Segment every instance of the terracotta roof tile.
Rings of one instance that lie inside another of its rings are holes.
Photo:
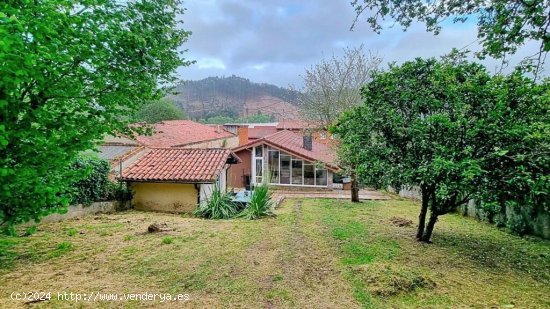
[[[153,134],[150,136],[138,136],[136,139],[145,146],[152,147],[173,147],[180,146],[213,140],[232,137],[235,135],[225,130],[222,126],[214,127],[188,120],[173,120],[160,122],[153,125]]]
[[[237,162],[241,160],[230,150],[226,149],[193,149],[171,148],[153,148],[134,163],[125,169],[123,171],[121,179],[131,181],[152,181],[185,182],[197,183],[204,182],[210,182],[215,181],[224,166],[230,158]]]
[[[310,150],[303,148],[303,135],[287,130],[281,130],[281,131],[250,142],[233,150],[236,151],[252,147],[264,143],[276,148],[286,151],[290,153],[308,160],[321,162],[333,169],[338,169],[337,162],[337,156],[336,151],[327,145],[318,142],[314,140],[312,142],[312,150]]]

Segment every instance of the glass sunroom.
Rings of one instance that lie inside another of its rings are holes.
[[[288,153],[279,149],[265,145],[259,145],[252,148],[252,184],[259,184],[266,180],[271,184],[285,186],[322,187],[328,187],[332,176],[332,172],[322,165]]]

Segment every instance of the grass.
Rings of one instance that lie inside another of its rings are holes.
[[[456,215],[444,215],[437,224],[431,246],[414,241],[415,225],[405,227],[393,225],[389,219],[394,216],[415,221],[419,205],[410,201],[393,200],[355,204],[332,200],[287,200],[276,211],[277,216],[252,221],[240,219],[224,220],[206,220],[175,215],[131,211],[109,215],[93,216],[56,223],[43,223],[27,237],[0,237],[0,307],[16,307],[24,304],[9,300],[10,292],[24,290],[60,292],[82,292],[99,291],[109,293],[188,293],[191,299],[185,304],[142,303],[135,301],[119,304],[105,302],[93,303],[100,307],[123,306],[127,307],[158,306],[200,308],[208,307],[343,308],[519,308],[544,308],[550,306],[550,243],[536,238],[522,238],[508,234],[489,225]],[[36,305],[63,308],[75,307],[75,303],[53,299]],[[160,233],[144,233],[150,223],[166,223],[170,230]]]

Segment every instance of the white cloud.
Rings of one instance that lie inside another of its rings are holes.
[[[225,64],[224,63],[221,59],[213,58],[202,58],[196,62],[199,69],[218,69],[225,70],[226,68]]]
[[[198,60],[196,65],[178,70],[182,79],[199,79],[215,75],[237,75],[249,78],[254,81],[272,83],[282,86],[292,84],[300,86],[304,69],[333,53],[340,54],[345,46],[356,46],[363,45],[384,58],[384,62],[401,62],[419,57],[439,56],[448,53],[453,47],[461,48],[476,40],[477,30],[474,20],[463,24],[445,23],[442,32],[437,36],[425,31],[425,25],[415,24],[404,33],[399,25],[385,30],[379,35],[371,30],[364,18],[358,21],[353,32],[349,29],[356,14],[348,1],[320,0],[267,0],[263,1],[249,0],[203,0],[184,2],[188,9],[183,17],[185,29],[194,32],[183,48],[190,50],[186,58]],[[514,59],[519,59],[530,54],[532,47],[521,50]],[[492,71],[498,61],[488,60],[483,63]],[[480,48],[475,44],[470,48]],[[550,64],[545,65],[548,71]]]

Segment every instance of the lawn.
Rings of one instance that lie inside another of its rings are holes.
[[[543,308],[550,307],[550,242],[535,239],[512,236],[489,225],[457,215],[444,215],[437,224],[432,244],[419,244],[414,240],[415,226],[406,220],[415,220],[419,208],[416,202],[397,200],[369,202],[353,204],[339,200],[286,200],[277,211],[277,217],[253,221],[237,220],[212,221],[174,215],[131,211],[40,225],[32,236],[14,238],[0,235],[0,308],[24,307],[24,302],[10,300],[9,295],[15,291],[135,293],[187,293],[190,299],[185,302],[138,301],[79,303],[82,307],[154,307],[193,308],[216,307],[282,308]],[[51,300],[35,303],[34,307],[75,307],[75,302],[57,300],[57,293]],[[151,234],[146,232],[150,223],[165,223],[169,230]]]

